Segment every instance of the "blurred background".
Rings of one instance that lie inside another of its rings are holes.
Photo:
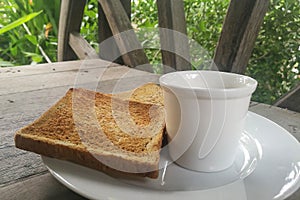
[[[258,80],[259,85],[253,96],[254,101],[270,104],[274,103],[280,97],[300,82],[300,0],[270,0],[269,10],[266,15],[247,69],[246,74]],[[33,65],[40,63],[55,62],[57,59],[57,39],[60,4],[60,0],[1,0],[0,5],[0,67],[6,67],[22,65]],[[222,28],[222,24],[229,4],[229,0],[184,0],[188,35],[192,39],[206,49],[212,58]],[[158,27],[157,9],[155,0],[132,0],[132,24],[135,29]],[[84,18],[81,29],[81,35],[96,49],[98,49],[98,30],[97,11],[98,5],[97,0],[88,0],[85,9]],[[160,51],[156,49],[147,49],[146,53],[152,65],[160,62]]]

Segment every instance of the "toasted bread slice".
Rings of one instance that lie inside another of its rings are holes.
[[[162,88],[158,85],[154,83],[148,83],[139,87],[132,91],[128,91],[126,92],[113,94],[113,96],[126,100],[136,101],[138,102],[152,104],[163,106],[163,93]]]
[[[159,152],[161,147],[163,132],[165,126],[163,109],[160,105],[145,104],[134,101],[122,100],[109,95],[104,94],[83,89],[71,89],[62,98],[39,118],[29,125],[18,131],[15,136],[15,143],[16,147],[50,157],[66,160],[91,168],[111,174],[126,174],[135,175],[153,178],[157,178],[158,174]]]

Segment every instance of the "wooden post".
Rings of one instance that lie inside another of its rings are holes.
[[[220,38],[215,52],[214,61],[216,65],[220,71],[225,71],[239,73],[243,74],[245,71],[250,57],[263,20],[268,8],[269,0],[231,0],[227,13],[223,26]]]
[[[274,106],[276,106],[299,112],[300,112],[300,84],[297,85],[297,86],[292,89],[287,93],[279,99],[274,103]]]
[[[83,16],[84,7],[86,3],[86,0],[62,0],[61,3],[58,36],[58,49],[57,60],[60,61],[73,60],[78,58],[72,49],[69,44],[69,37],[71,32],[80,32],[80,28]]]
[[[148,64],[149,62],[137,37],[131,25],[131,23],[126,12],[125,12],[124,8],[119,0],[97,0],[100,4],[107,19],[111,31],[115,38],[116,43],[122,56],[123,60],[125,64],[131,67],[135,67],[141,65]]]
[[[123,61],[119,50],[117,45],[115,41],[111,38],[113,35],[108,23],[107,19],[101,6],[99,2],[98,5],[98,15],[99,39],[99,43],[100,45],[99,50],[99,54],[101,58],[107,60],[115,62],[115,63],[124,64],[124,61]],[[122,0],[121,3],[130,21],[131,21],[131,0]],[[101,43],[104,41],[110,38],[111,42],[110,41],[109,47],[108,47],[104,45],[108,43]]]
[[[95,59],[99,58],[99,56],[96,52],[95,50],[79,33],[75,32],[76,33],[70,33],[69,39],[70,37],[69,44],[74,52],[75,52],[79,59],[83,60],[84,59]]]
[[[186,70],[191,69],[188,41],[187,34],[185,16],[184,9],[184,5],[182,0],[157,0],[158,14],[159,19],[160,35],[162,59],[164,65],[174,68],[177,70]]]

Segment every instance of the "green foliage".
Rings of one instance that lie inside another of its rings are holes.
[[[188,34],[190,38],[191,38],[201,45],[204,49],[208,51],[209,54],[212,58],[220,33],[221,33],[223,21],[225,17],[228,5],[229,5],[229,0],[203,0],[199,1],[189,0],[185,0],[185,7],[187,27]]]
[[[10,65],[19,65],[39,63],[48,61],[46,59],[53,61],[56,61],[57,38],[57,27],[59,16],[59,10],[60,2],[57,0],[46,0],[42,1],[34,0],[3,0],[0,4],[1,7],[0,12],[0,30],[8,32],[1,34],[0,43],[0,50],[1,66]],[[7,31],[7,25],[11,30]],[[5,63],[3,60],[10,61]],[[33,20],[32,17],[36,17]],[[42,11],[42,13],[38,12]]]
[[[271,103],[300,81],[300,77],[299,73],[300,69],[300,1],[296,0],[271,0],[270,7],[263,24],[247,69],[246,74],[251,76],[258,80],[259,84],[258,88],[253,96],[253,100],[266,103]],[[0,41],[0,66],[20,65],[34,63],[46,62],[45,55],[42,54],[41,49],[45,52],[46,56],[52,61],[56,61],[57,37],[57,30],[59,15],[60,0],[2,0],[0,3],[0,28],[33,13],[43,10],[40,15],[22,25],[1,34]],[[186,17],[188,36],[202,46],[208,52],[208,56],[212,59],[222,27],[222,26],[230,0],[184,0],[184,4]],[[147,28],[158,27],[157,5],[155,0],[144,1],[140,0],[132,0],[132,23],[142,41],[145,46],[157,46],[157,33],[147,32]],[[82,36],[86,38],[94,48],[98,48],[98,39],[97,0],[88,0],[82,25],[81,32]],[[146,53],[151,63],[155,65],[161,62],[161,57],[159,49],[147,49]],[[193,64],[198,65],[197,56],[200,52],[191,52]]]
[[[132,1],[132,13],[131,17],[132,17],[133,26],[137,28],[147,28],[157,27],[158,25],[158,18],[156,2],[157,1],[151,0],[147,1]]]
[[[254,101],[262,102],[271,104],[300,81],[300,77],[299,73],[300,69],[300,7],[300,1],[290,0],[271,0],[269,10],[265,18],[251,58],[248,65],[246,74],[253,77],[258,80],[259,85],[253,96]],[[199,44],[207,51],[211,59],[215,50],[229,3],[229,0],[203,0],[199,1],[191,0],[184,0],[185,8],[188,36]],[[133,5],[134,9],[133,20],[135,26],[140,28],[147,27],[157,27],[156,5],[154,0],[150,1],[136,1]],[[146,51],[151,58],[155,57],[156,52]],[[191,56],[195,55],[197,60],[197,52],[191,52]]]
[[[143,46],[159,47],[160,46],[156,43],[159,41],[159,38],[155,38],[158,36],[158,33],[152,30],[154,29],[151,28],[157,28],[158,26],[158,12],[156,4],[156,1],[152,0],[150,1],[132,1],[132,16],[131,14],[132,25],[136,30],[137,35]],[[155,70],[158,70],[159,66],[161,63],[161,53],[158,47],[157,49],[151,48],[146,48],[145,51],[150,63],[154,66]]]
[[[205,62],[209,61],[213,56],[220,33],[221,33],[223,21],[225,17],[228,5],[229,5],[229,0],[203,0],[201,1],[185,0],[185,8],[187,28],[187,32],[189,37],[199,45],[201,46],[203,50],[201,50],[197,47],[198,48],[191,48],[192,50],[190,53],[191,57],[191,61],[193,65],[196,69],[200,69],[205,68]],[[205,53],[201,53],[204,49]]]
[[[300,81],[300,65],[299,67],[300,60],[300,1],[290,0],[271,0],[269,11],[266,15],[250,61],[246,73],[247,74],[257,79],[259,83],[258,88],[253,97],[255,101],[269,103],[273,103],[278,98],[288,91]]]
[[[0,29],[0,34],[2,34],[10,30],[19,26],[32,19],[41,13],[43,12],[41,11],[33,13],[32,13],[28,15],[24,16],[9,24],[5,26]]]
[[[188,37],[196,43],[202,46],[203,49],[207,50],[208,55],[212,58],[214,51],[218,38],[222,28],[222,24],[228,7],[229,0],[203,0],[199,1],[191,0],[184,0],[184,6],[186,17],[187,29]],[[152,0],[150,1],[132,1],[132,18],[133,26],[138,29],[138,33],[141,39],[147,38],[141,43],[154,43],[150,40],[151,36],[146,36],[141,29],[144,28],[158,27],[158,19],[156,1]],[[151,49],[146,49],[146,53],[151,63],[155,65],[161,62],[161,56],[159,50]],[[196,52],[191,52],[192,65],[196,66],[201,64],[204,62],[198,57],[199,52],[195,48]]]
[[[81,34],[91,45],[94,48],[98,51],[98,40],[98,11],[97,13],[98,5],[98,1],[96,0],[88,0],[84,10],[84,16],[81,27]]]

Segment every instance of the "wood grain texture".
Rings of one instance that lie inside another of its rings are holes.
[[[101,66],[96,65],[90,65],[83,62],[79,65],[77,64],[73,66],[71,65],[66,65],[64,69],[57,72],[50,69],[48,70],[44,70],[45,73],[37,73],[30,75],[24,72],[18,76],[12,76],[5,78],[4,77],[0,79],[0,95],[17,93],[22,92],[52,88],[65,86],[68,87],[80,87],[86,84],[95,85],[95,88],[98,83],[106,80],[117,79],[121,79],[133,77],[146,76],[147,72],[132,69],[125,66],[108,66],[111,64],[108,62],[103,62]],[[73,67],[77,65],[77,68]],[[18,68],[22,70],[22,67]],[[13,99],[10,101],[14,101]]]
[[[30,123],[37,118],[53,104],[66,92],[67,88],[62,87],[60,88],[54,88],[46,90],[41,90],[4,95],[0,96],[0,104],[1,108],[0,121],[0,158],[1,162],[0,169],[0,185],[15,182],[30,176],[47,171],[41,160],[39,155],[17,149],[14,145],[14,133],[22,127]]]
[[[99,47],[100,51],[99,54],[101,58],[107,60],[115,62],[119,64],[124,64],[124,61],[123,61],[119,50],[115,40],[112,36],[113,36],[112,32],[109,26],[107,19],[101,6],[99,2],[98,5],[98,17]],[[130,21],[131,21],[131,0],[122,0],[121,3]],[[111,42],[107,43],[108,42],[103,42],[106,40],[111,40]]]
[[[69,44],[72,49],[75,53],[79,59],[83,60],[84,59],[95,59],[99,58],[98,54],[96,52],[92,47],[79,33],[73,32],[71,32],[69,38]]]
[[[131,23],[126,12],[124,8],[119,0],[114,1],[106,0],[98,0],[100,4],[107,19],[108,23],[120,52],[123,59],[125,65],[127,65],[131,67],[135,67],[141,65],[148,64],[149,62],[139,41],[131,25]],[[111,43],[111,41],[105,41],[109,44],[102,44],[105,46],[109,46]]]
[[[84,9],[85,3],[86,5],[86,0],[65,0],[61,1],[61,6],[59,23],[58,36],[58,52],[57,57],[58,61],[62,61],[78,59],[76,55],[72,49],[69,44],[69,36],[71,32],[80,32],[80,28],[83,16]]]
[[[298,112],[300,112],[300,84],[299,84],[296,86],[284,95],[278,100],[274,103],[274,106],[277,106]]]
[[[58,73],[68,71],[78,71],[82,69],[83,70],[93,68],[101,68],[108,67],[121,66],[108,61],[107,61],[99,59],[93,59],[91,60],[69,61],[53,63],[49,64],[27,65],[20,66],[7,68],[0,68],[0,77],[3,78],[9,78],[25,76],[29,76],[41,74],[56,73]]]
[[[185,18],[184,5],[182,0],[158,0],[157,3],[159,24],[160,30],[160,38],[162,58],[163,64],[167,66],[171,67],[177,70],[187,70],[191,69],[189,50],[189,46],[188,42],[186,24]]]
[[[51,200],[55,199],[62,200],[68,199],[77,200],[83,200],[86,199],[76,194],[65,187],[59,183],[48,173],[34,176],[19,183],[0,188],[1,199],[4,200]]]
[[[220,71],[225,71],[239,73],[244,73],[246,68],[254,46],[260,27],[262,23],[269,4],[269,0],[255,0],[251,1],[247,0],[231,0],[227,13],[223,26],[222,30],[215,53],[214,57],[214,61],[216,65]]]

